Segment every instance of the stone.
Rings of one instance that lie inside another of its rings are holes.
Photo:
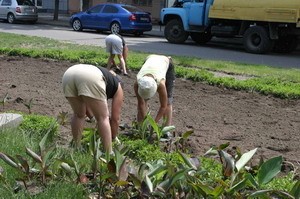
[[[21,123],[23,119],[22,115],[18,114],[10,113],[1,113],[0,116],[0,131],[7,129],[14,129],[18,127]]]

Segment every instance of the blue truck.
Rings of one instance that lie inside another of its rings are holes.
[[[164,35],[168,42],[173,43],[184,43],[190,35],[192,40],[199,44],[204,44],[209,41],[213,36],[218,37],[242,38],[244,47],[247,52],[261,54],[271,51],[282,53],[291,52],[297,48],[300,32],[300,0],[208,0],[176,0],[171,8],[162,8],[160,15],[160,23],[165,26]]]

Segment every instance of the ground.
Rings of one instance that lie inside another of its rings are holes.
[[[174,114],[173,125],[176,126],[175,133],[180,134],[188,130],[194,130],[187,143],[186,147],[195,155],[202,155],[211,147],[230,142],[232,147],[237,146],[244,152],[258,147],[256,158],[262,157],[267,158],[281,155],[287,160],[299,164],[300,158],[300,151],[299,147],[300,137],[300,105],[299,100],[288,100],[275,98],[271,96],[264,96],[259,94],[233,90],[212,86],[204,83],[194,82],[187,80],[178,78],[175,83],[174,98]],[[39,59],[23,57],[11,57],[0,55],[0,100],[8,93],[9,99],[7,103],[0,110],[5,111],[11,110],[29,112],[25,105],[33,98],[36,99],[31,110],[34,113],[56,117],[62,112],[68,112],[71,116],[72,110],[63,95],[61,85],[61,81],[63,74],[67,68],[74,64],[67,61],[60,61],[48,59]],[[121,123],[127,123],[131,126],[131,122],[135,120],[136,114],[136,99],[133,90],[133,85],[135,78],[135,73],[131,71],[131,77],[124,77],[125,83],[125,98],[121,116]],[[71,139],[70,124],[60,127],[60,135],[67,141]],[[157,95],[149,102],[153,117],[159,104]]]

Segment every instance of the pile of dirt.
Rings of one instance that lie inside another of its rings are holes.
[[[202,155],[211,147],[230,142],[232,146],[237,146],[244,152],[258,147],[257,158],[261,156],[268,158],[281,155],[289,161],[296,162],[300,160],[300,153],[299,146],[300,136],[299,132],[300,128],[300,105],[299,100],[289,100],[279,99],[269,96],[265,96],[255,93],[251,93],[220,88],[201,83],[178,78],[175,83],[174,96],[174,116],[173,123],[176,127],[176,133],[180,134],[188,130],[194,130],[187,143],[187,147],[194,155]],[[61,84],[62,76],[66,69],[76,63],[46,59],[39,59],[23,57],[16,57],[0,56],[0,98],[3,98],[8,92],[9,100],[4,106],[2,111],[13,110],[18,111],[29,112],[24,104],[28,103],[30,99],[35,98],[35,103],[32,107],[33,113],[56,117],[62,112],[67,112],[71,114],[72,110],[63,95]],[[130,78],[124,76],[125,84],[125,98],[121,118],[121,123],[130,123],[136,119],[136,100],[133,88],[133,84],[135,80],[135,74],[133,71]],[[68,141],[71,137],[70,126],[61,127],[61,136]],[[153,117],[155,115],[159,105],[157,94],[150,102]]]

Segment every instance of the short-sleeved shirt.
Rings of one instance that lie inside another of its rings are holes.
[[[172,104],[173,102],[173,93],[175,77],[174,65],[171,63],[168,57],[161,55],[156,55],[152,54],[154,55],[150,55],[147,57],[145,62],[137,75],[137,81],[145,75],[148,74],[154,75],[153,76],[156,81],[158,87],[162,79],[166,80],[166,86],[168,98],[168,104]]]
[[[118,89],[119,83],[122,85],[123,84],[123,80],[118,76],[117,75],[113,75],[112,73],[108,71],[108,69],[102,67],[98,67],[101,71],[104,77],[104,79],[106,83],[106,91],[107,99],[111,99],[114,96]]]
[[[149,55],[146,59],[146,60],[142,67],[137,75],[137,79],[139,79],[144,76],[144,75],[149,74],[153,75],[156,80],[158,87],[162,79],[166,79],[166,75],[169,67],[169,58],[165,56],[161,55]]]

